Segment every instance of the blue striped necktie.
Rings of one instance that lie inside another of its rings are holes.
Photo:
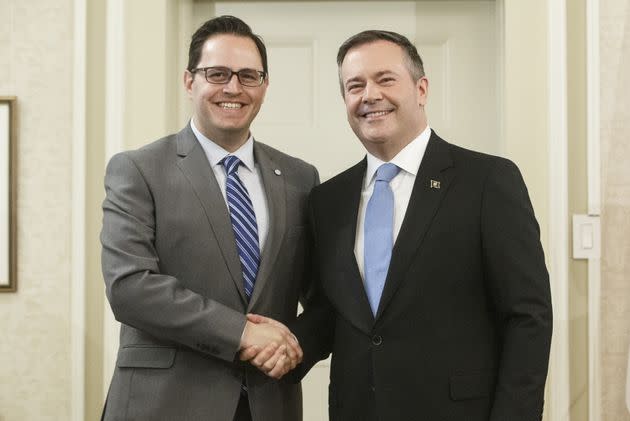
[[[393,193],[389,183],[401,169],[392,163],[385,163],[380,166],[376,172],[374,188],[372,195],[368,202],[364,222],[364,272],[366,292],[373,314],[376,315],[385,283],[390,263],[393,245],[394,199]]]
[[[253,291],[256,278],[259,266],[260,256],[258,230],[254,209],[247,190],[238,175],[238,168],[242,163],[237,156],[228,155],[221,162],[225,169],[227,177],[226,180],[226,190],[227,202],[242,269],[244,281],[244,288],[248,299],[250,298]]]

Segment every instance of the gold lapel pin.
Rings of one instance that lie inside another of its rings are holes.
[[[431,179],[430,182],[430,188],[439,189],[440,189],[440,181],[438,181]]]

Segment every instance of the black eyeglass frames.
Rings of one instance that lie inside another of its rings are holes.
[[[189,71],[193,74],[200,71],[204,72],[206,81],[213,84],[225,84],[229,82],[235,73],[239,82],[239,83],[245,86],[252,87],[261,86],[265,79],[266,73],[262,71],[247,68],[236,71],[226,67],[210,67],[196,68]]]

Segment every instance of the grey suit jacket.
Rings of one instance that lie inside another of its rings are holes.
[[[232,420],[241,392],[241,384],[246,384],[254,421],[293,421],[302,419],[301,388],[287,381],[270,379],[248,365],[238,362],[237,353],[247,311],[263,314],[289,324],[296,316],[298,298],[308,292],[308,265],[306,202],[308,193],[319,182],[315,167],[258,142],[254,143],[254,156],[260,168],[269,209],[269,231],[252,297],[248,304],[245,295],[240,263],[227,208],[214,174],[198,141],[188,124],[181,132],[161,139],[140,149],[115,155],[108,165],[105,178],[106,199],[103,204],[102,264],[107,296],[116,319],[122,323],[118,356],[104,415],[106,421]]]

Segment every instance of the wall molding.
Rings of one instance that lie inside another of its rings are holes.
[[[505,4],[505,0],[495,0],[495,25],[497,56],[496,62],[497,70],[497,90],[496,99],[498,115],[497,139],[506,139],[506,129],[505,125],[506,113],[505,108],[506,104],[505,97],[506,82],[505,78],[506,73],[505,64],[506,33]],[[502,142],[500,146],[500,155],[505,156],[505,144]]]
[[[586,0],[587,91],[587,107],[586,111],[587,125],[587,165],[588,199],[588,213],[592,216],[600,215],[601,209],[601,172],[600,149],[600,82],[599,27],[600,16],[599,11],[599,0]],[[588,353],[589,421],[601,421],[601,363],[600,346],[601,336],[600,332],[601,320],[600,308],[601,304],[601,259],[589,259],[588,264]]]
[[[71,341],[71,383],[70,420],[75,421],[83,421],[85,410],[85,344],[86,316],[85,312],[86,290],[85,286],[86,270],[86,120],[86,79],[87,5],[86,0],[74,0],[73,4],[74,8],[73,73],[73,120],[71,210],[72,217],[71,236]]]
[[[105,158],[106,164],[112,156],[123,149],[124,141],[125,113],[125,14],[124,0],[107,0],[106,12],[107,16],[106,31],[106,75]],[[104,296],[103,321],[103,398],[106,396],[114,369],[118,345],[119,323],[116,322],[107,298]]]
[[[568,121],[567,98],[567,71],[566,0],[547,0],[548,14],[548,96],[549,186],[549,265],[554,311],[554,329],[551,352],[550,367],[550,419],[554,421],[568,420],[570,416],[569,319],[569,272],[568,268],[569,256],[568,173]]]
[[[587,81],[587,166],[588,188],[588,209],[589,215],[600,215],[601,209],[601,172],[600,149],[600,82],[599,23],[600,18],[599,9],[600,0],[586,0],[586,7]]]

